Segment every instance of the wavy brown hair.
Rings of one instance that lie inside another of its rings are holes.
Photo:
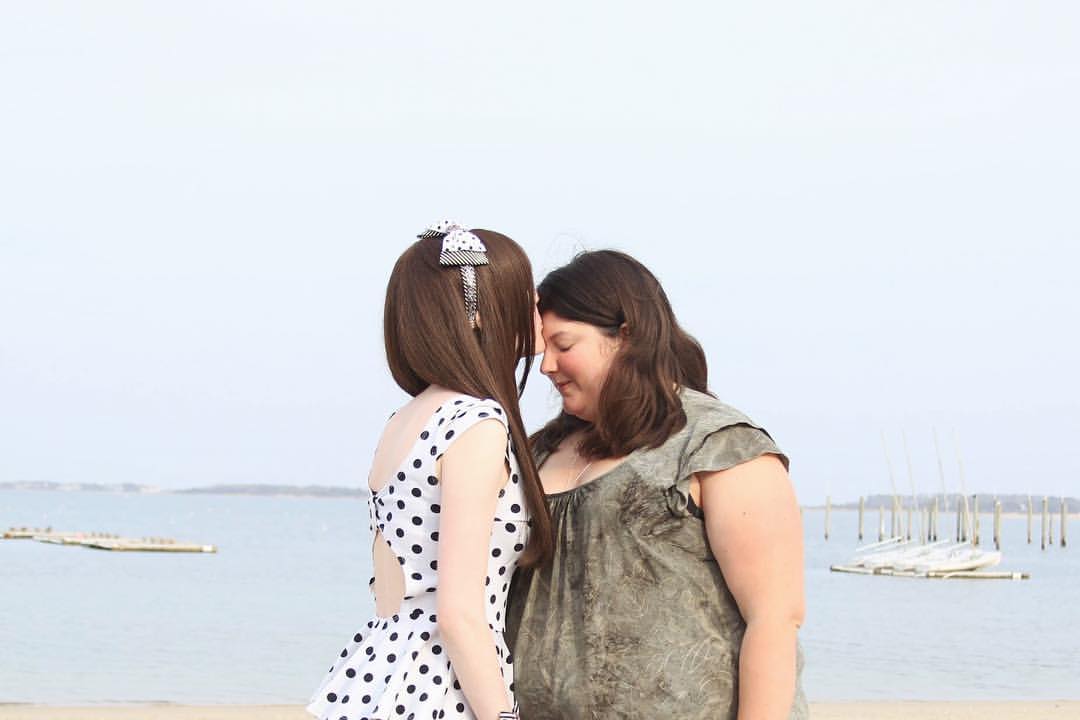
[[[642,447],[657,448],[687,423],[678,392],[683,386],[707,393],[707,360],[699,343],[679,326],[665,292],[656,277],[641,263],[625,253],[609,250],[581,252],[568,264],[549,273],[538,287],[540,313],[551,312],[566,320],[584,322],[621,341],[600,390],[597,415],[591,424],[564,411],[533,435],[534,453],[552,453],[569,434],[582,430],[579,452],[588,458],[619,457]]]
[[[404,252],[395,265],[388,284],[384,312],[384,340],[388,363],[395,382],[413,397],[433,384],[475,397],[496,399],[507,413],[512,443],[521,469],[524,494],[531,517],[531,530],[528,543],[519,564],[527,567],[545,562],[551,556],[553,541],[550,518],[522,419],[519,402],[534,356],[533,273],[527,256],[513,240],[494,231],[472,230],[486,246],[489,265],[476,266],[480,328],[474,330],[467,319],[460,268],[440,266],[441,237],[420,239]],[[524,372],[519,383],[514,370],[523,359]]]

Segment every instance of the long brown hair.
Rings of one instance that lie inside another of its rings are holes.
[[[512,443],[521,469],[524,495],[532,519],[528,544],[518,564],[528,567],[545,561],[551,556],[553,545],[551,521],[523,423],[519,403],[533,359],[535,338],[532,269],[526,254],[513,240],[494,231],[472,230],[486,246],[489,264],[475,267],[480,328],[473,330],[467,318],[460,269],[439,265],[440,237],[417,240],[396,262],[388,284],[384,312],[384,341],[391,374],[400,387],[414,397],[431,385],[438,385],[466,395],[497,400],[507,413]],[[522,359],[524,372],[519,383],[514,371]]]
[[[563,412],[532,436],[535,453],[550,453],[570,434],[581,429],[582,437],[578,449],[586,458],[619,457],[642,447],[658,447],[687,422],[677,390],[684,387],[707,393],[707,360],[699,343],[679,326],[666,294],[656,277],[641,263],[625,253],[605,250],[580,253],[568,264],[549,273],[538,287],[540,313],[552,312],[563,319],[591,324],[609,336],[622,338],[600,390],[597,415],[592,424]]]

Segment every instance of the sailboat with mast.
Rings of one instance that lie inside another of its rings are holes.
[[[901,531],[901,523],[897,515],[900,502],[885,436],[882,432],[882,442],[893,498],[893,519],[890,537],[857,548],[851,560],[843,564],[830,566],[832,571],[860,574],[936,578],[962,577],[966,578],[1001,577],[1020,579],[1027,576],[1021,573],[987,572],[1002,561],[1002,552],[981,550],[976,544],[977,540],[971,513],[968,506],[962,460],[957,446],[958,476],[963,504],[957,507],[958,521],[956,540],[936,540],[930,527],[924,521],[915,488],[913,471],[905,433],[903,442],[913,506],[909,510],[906,536]],[[943,497],[947,499],[943,466],[936,431],[934,437]],[[912,509],[919,520],[918,536],[912,536]]]

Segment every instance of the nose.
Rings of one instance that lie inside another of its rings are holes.
[[[549,348],[545,348],[540,366],[541,373],[549,376],[555,373],[557,369],[557,363],[555,362],[554,355]]]

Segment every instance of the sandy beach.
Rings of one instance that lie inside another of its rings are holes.
[[[917,701],[849,702],[815,703],[811,704],[811,717],[815,720],[986,720],[1075,720],[1080,717],[1080,700],[1074,701],[961,701],[957,702]],[[277,705],[233,705],[197,706],[162,704],[69,707],[37,705],[0,705],[0,720],[307,720],[311,717],[299,706]]]

